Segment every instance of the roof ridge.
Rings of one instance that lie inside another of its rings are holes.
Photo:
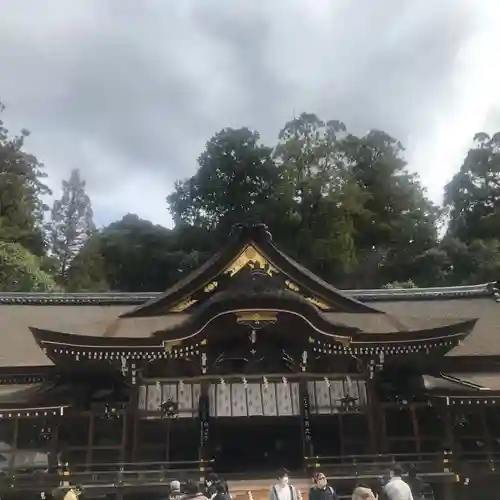
[[[160,296],[163,292],[99,292],[93,293],[81,292],[77,293],[51,292],[0,292],[0,305],[116,305],[139,305],[146,301]],[[338,289],[345,295],[362,301],[403,300],[419,300],[431,299],[485,297],[490,296],[498,299],[498,286],[496,282],[482,284],[440,287],[380,289]]]

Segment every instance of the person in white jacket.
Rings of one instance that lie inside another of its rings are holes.
[[[385,485],[384,490],[388,500],[413,500],[413,498],[410,486],[402,479],[402,470],[400,466],[396,465],[391,472],[391,478],[387,484]]]
[[[268,500],[299,500],[298,494],[296,488],[289,483],[288,471],[284,469],[277,474],[278,483],[271,488],[269,492],[269,496]]]

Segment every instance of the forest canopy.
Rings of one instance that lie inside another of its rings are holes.
[[[326,120],[307,112],[283,125],[274,144],[264,144],[256,130],[224,128],[208,140],[191,177],[179,179],[171,190],[165,185],[166,207],[175,223],[172,230],[130,214],[102,228],[95,228],[91,201],[81,172],[75,169],[61,185],[61,195],[50,208],[42,202],[50,192],[44,167],[27,149],[28,131],[13,136],[2,122],[0,113],[0,291],[162,291],[215,253],[235,223],[266,222],[278,247],[315,273],[340,288],[420,287],[470,284],[500,279],[500,134],[476,134],[459,170],[445,187],[441,207],[431,202],[417,175],[408,171],[402,143],[384,131],[372,130],[363,136],[355,135],[340,120]]]

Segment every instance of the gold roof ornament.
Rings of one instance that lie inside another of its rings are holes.
[[[205,293],[209,293],[213,291],[218,287],[218,282],[216,281],[214,281],[208,284],[204,287],[204,291]]]
[[[330,306],[324,302],[323,302],[318,299],[314,297],[305,297],[305,300],[319,308],[319,309],[326,310],[330,309]]]
[[[238,273],[242,269],[248,265],[252,268],[259,268],[263,270],[271,276],[276,273],[278,273],[278,271],[261,252],[252,245],[246,245],[245,247],[235,260],[225,269],[224,273],[233,276]]]
[[[168,312],[182,312],[197,302],[197,300],[193,299],[189,296],[188,298],[176,304],[168,310],[170,311]]]
[[[299,292],[300,290],[299,286],[292,282],[293,281],[287,280],[285,282],[286,287],[295,292]]]

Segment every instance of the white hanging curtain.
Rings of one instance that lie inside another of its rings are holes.
[[[138,409],[159,413],[156,417],[151,415],[147,418],[161,418],[159,414],[163,403],[169,400],[178,403],[178,418],[193,418],[198,416],[198,411],[200,392],[200,384],[186,383],[181,384],[169,382],[160,384],[153,383],[139,387]]]
[[[262,395],[262,390],[263,384],[251,383],[248,386],[247,393],[248,415],[251,416],[263,416],[264,414]]]
[[[366,382],[363,380],[349,379],[341,379],[308,381],[308,390],[310,402],[311,413],[320,414],[327,414],[338,413],[342,408],[342,399],[348,395],[356,399],[356,405],[362,407],[367,404]]]

